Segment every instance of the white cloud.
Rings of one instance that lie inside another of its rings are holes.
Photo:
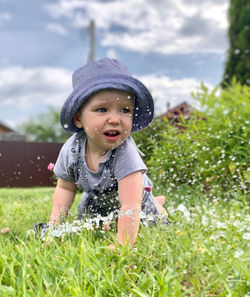
[[[101,34],[99,34],[101,44],[108,47],[112,47],[116,46],[144,53],[153,52],[166,54],[175,53],[190,53],[199,52],[224,53],[227,47],[226,34],[226,30],[228,26],[227,15],[227,11],[229,4],[229,0],[216,1],[210,0],[197,1],[195,0],[166,0],[162,1],[140,0],[129,0],[125,1],[119,0],[104,2],[100,0],[59,0],[55,3],[46,5],[46,9],[52,17],[58,20],[68,21],[68,25],[77,28],[87,27],[90,19],[94,19]],[[214,42],[215,39],[221,42]]]
[[[165,112],[167,107],[167,103],[170,103],[171,108],[185,101],[189,103],[194,106],[197,106],[197,102],[191,97],[191,92],[195,93],[198,89],[200,85],[200,81],[193,78],[177,79],[173,79],[167,76],[163,75],[157,75],[151,74],[153,75],[147,75],[136,77],[143,82],[147,87],[150,91],[154,99],[155,103],[155,110],[157,115],[161,114]],[[209,84],[205,84],[210,90],[213,86]]]
[[[47,29],[50,31],[57,33],[61,35],[66,35],[68,32],[66,28],[61,25],[57,23],[49,23],[51,24],[47,24]]]
[[[60,68],[41,67],[35,68],[25,68],[17,66],[7,67],[0,69],[0,108],[14,105],[21,109],[34,109],[35,106],[41,103],[53,106],[61,106],[71,91],[71,77],[72,73],[64,69]]]
[[[4,13],[0,13],[0,26],[4,24],[4,23],[9,21],[13,19],[12,18],[11,15],[7,12],[2,12]]]
[[[72,73],[68,70],[61,68],[39,67],[41,68],[24,68],[16,66],[17,67],[7,67],[0,70],[0,108],[13,108],[14,105],[19,110],[23,110],[22,117],[19,113],[18,118],[13,115],[13,119],[9,118],[7,122],[10,124],[20,121],[20,116],[23,121],[26,113],[29,118],[32,111],[35,115],[40,112],[35,108],[39,105],[46,105],[50,106],[61,107],[64,102],[72,90],[71,81]],[[170,78],[164,75],[150,74],[152,75],[135,76],[146,85],[151,92],[155,101],[155,109],[157,114],[160,114],[166,111],[166,105],[168,101],[172,107],[182,102],[186,101],[194,105],[195,102],[190,95],[191,91],[195,91],[200,84],[200,82],[193,78],[180,79],[180,80]]]

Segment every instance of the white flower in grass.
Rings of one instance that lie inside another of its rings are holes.
[[[179,204],[177,208],[177,210],[181,211],[186,219],[189,221],[190,219],[190,213],[189,211],[184,204]]]
[[[172,206],[168,206],[168,212],[169,214],[173,214],[175,211],[174,207]]]
[[[209,221],[207,216],[205,215],[202,216],[202,220],[201,220],[203,225],[206,225],[204,226],[208,225]]]
[[[212,240],[216,240],[220,238],[221,237],[225,237],[225,233],[223,232],[217,232],[219,233],[210,236],[211,241]]]
[[[226,229],[227,227],[228,226],[224,223],[220,222],[216,222],[216,227],[219,228]]]
[[[236,258],[238,258],[245,252],[241,249],[239,249],[235,251],[234,256]]]
[[[244,233],[242,237],[243,239],[250,240],[250,233]]]

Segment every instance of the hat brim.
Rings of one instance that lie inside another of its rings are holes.
[[[73,91],[67,99],[64,104],[61,111],[60,119],[62,127],[67,131],[72,133],[78,132],[82,130],[75,126],[74,121],[74,116],[77,111],[81,106],[90,96],[99,91],[106,89],[114,89],[121,90],[133,93],[135,97],[133,116],[133,124],[131,132],[135,132],[143,129],[149,125],[153,118],[154,112],[154,104],[153,99],[149,91],[144,84],[135,78],[131,76],[121,75],[107,75],[99,77],[98,76],[79,87],[73,90]]]

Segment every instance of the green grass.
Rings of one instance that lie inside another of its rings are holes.
[[[249,203],[246,197],[239,193],[230,199],[218,197],[208,197],[204,194],[184,192],[169,195],[165,206],[169,213],[172,224],[167,227],[159,226],[155,228],[141,227],[137,242],[134,248],[121,247],[115,251],[110,251],[107,247],[115,238],[115,233],[86,230],[82,230],[81,234],[66,235],[59,239],[44,242],[34,237],[33,233],[29,231],[36,222],[47,222],[51,210],[53,188],[35,188],[33,189],[0,189],[0,228],[8,227],[11,231],[7,234],[0,234],[0,296],[89,296],[93,297],[136,296],[144,297],[149,296],[165,297],[178,296],[223,296],[242,297],[250,296],[250,256],[249,252],[250,226]],[[75,214],[80,195],[78,194],[71,213]]]

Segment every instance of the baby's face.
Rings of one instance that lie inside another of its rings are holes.
[[[117,147],[130,135],[132,127],[133,111],[133,100],[132,95],[124,91],[116,90],[102,90],[91,97],[83,106],[79,113],[76,114],[74,118],[75,124],[78,128],[83,128],[85,131],[87,136],[89,148],[98,151],[106,151]]]

